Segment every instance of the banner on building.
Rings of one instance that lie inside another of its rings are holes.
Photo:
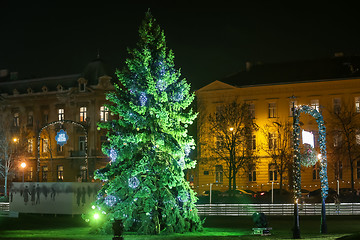
[[[96,200],[97,193],[101,189],[102,183],[72,182],[27,182],[23,183],[19,182],[13,182],[9,193],[10,211],[25,213],[61,214],[79,214],[86,213],[91,207],[91,203]]]

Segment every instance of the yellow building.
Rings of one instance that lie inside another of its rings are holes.
[[[335,139],[331,133],[334,123],[332,114],[342,107],[346,107],[356,113],[360,113],[360,83],[359,58],[336,57],[336,58],[314,61],[297,62],[280,64],[258,65],[222,80],[213,82],[196,91],[199,115],[198,122],[198,141],[197,145],[198,163],[195,174],[194,189],[201,195],[204,191],[209,190],[211,183],[213,190],[228,191],[227,168],[225,162],[218,160],[212,151],[210,145],[216,143],[216,138],[210,139],[207,131],[209,127],[207,116],[216,112],[222,104],[231,102],[235,99],[240,102],[246,102],[254,117],[254,121],[260,130],[255,132],[253,138],[254,148],[259,158],[254,169],[250,172],[242,170],[238,173],[236,185],[238,189],[249,189],[255,191],[269,191],[274,183],[274,188],[279,188],[279,177],[277,169],[272,166],[270,157],[265,151],[268,146],[269,139],[262,130],[268,124],[275,122],[292,122],[292,105],[309,105],[322,112],[328,133],[327,137],[328,179],[330,188],[337,189],[337,179],[341,188],[351,188],[350,163],[343,157],[339,166],[339,157],[334,152],[334,146],[339,145],[339,139]],[[319,170],[319,163],[312,167],[302,167],[302,188],[312,191],[320,188]],[[302,114],[300,120],[302,129],[314,133],[316,143],[318,128],[316,121],[310,116]],[[355,160],[353,165],[355,189],[360,188],[360,158]],[[283,188],[292,189],[291,169],[283,176]],[[360,133],[358,129],[355,136],[355,146],[358,150],[360,146]],[[315,143],[315,150],[319,145]]]

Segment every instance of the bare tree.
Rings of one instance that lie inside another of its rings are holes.
[[[356,112],[354,105],[347,103],[329,110],[330,116],[330,120],[329,124],[333,127],[331,127],[330,135],[334,141],[333,148],[333,154],[335,161],[335,165],[339,163],[342,159],[351,166],[350,167],[351,187],[354,191],[354,169],[356,161],[360,160],[360,116],[358,112]]]
[[[282,191],[283,180],[284,178],[284,174],[289,171],[293,162],[293,154],[292,137],[293,131],[291,122],[285,120],[281,121],[274,122],[267,124],[261,129],[265,139],[269,139],[268,140],[266,145],[261,147],[267,155],[272,159],[270,163],[274,165],[276,169],[279,174],[280,191]]]
[[[206,145],[211,155],[215,157],[214,161],[222,160],[225,164],[224,175],[229,179],[229,190],[236,190],[236,177],[241,169],[246,170],[253,165],[257,158],[255,153],[252,149],[252,138],[253,134],[256,129],[252,116],[246,103],[238,103],[236,100],[229,103],[219,106],[216,112],[208,115],[206,125],[202,126],[206,133],[202,139],[202,146]],[[211,140],[216,139],[215,145]]]
[[[4,186],[5,194],[7,194],[7,189],[9,178],[14,170],[17,161],[23,153],[22,152],[23,146],[23,142],[19,131],[13,131],[14,129],[9,120],[12,118],[4,114],[0,118],[0,177],[4,178]]]

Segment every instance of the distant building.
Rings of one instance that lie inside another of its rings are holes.
[[[209,185],[213,184],[211,189],[224,191],[228,189],[229,181],[226,175],[227,165],[211,151],[209,145],[201,143],[206,142],[215,146],[217,139],[209,139],[209,135],[203,134],[208,126],[206,115],[216,112],[218,107],[227,102],[237,99],[248,103],[256,124],[261,128],[267,124],[279,121],[287,121],[292,123],[292,104],[301,105],[306,104],[318,109],[323,113],[328,133],[332,131],[330,123],[330,112],[335,111],[342,105],[348,105],[355,112],[360,114],[360,57],[347,57],[340,55],[329,59],[295,62],[267,64],[246,64],[246,70],[211,83],[196,91],[199,115],[198,122],[198,162],[194,182],[194,187],[200,195],[209,189]],[[247,171],[240,171],[237,177],[237,189],[250,189],[256,191],[271,189],[272,181],[275,188],[279,188],[279,179],[278,170],[272,165],[272,159],[264,152],[264,147],[269,148],[269,141],[276,143],[276,135],[266,136],[258,130],[253,137],[253,150],[257,152],[260,157],[255,167]],[[339,160],[333,153],[335,148],[339,143],[339,139],[332,139],[332,135],[327,135],[328,161],[328,176],[330,188],[336,189],[338,179],[341,188],[350,187],[350,167],[345,158]],[[302,168],[302,188],[310,190],[320,189],[319,170],[319,163],[312,167]],[[318,128],[315,119],[301,115],[301,128],[314,133],[316,140],[318,135]],[[360,158],[353,165],[355,188],[360,188]],[[284,176],[283,188],[288,189],[292,187],[291,171]],[[356,143],[360,147],[360,132],[357,128]],[[315,143],[315,149],[319,144]]]
[[[3,115],[7,114],[11,133],[21,148],[26,153],[22,159],[18,159],[15,166],[16,174],[13,181],[21,181],[23,172],[25,181],[36,181],[45,182],[64,181],[68,182],[77,181],[92,181],[94,170],[107,164],[108,160],[101,150],[101,143],[107,141],[105,130],[97,130],[97,121],[109,121],[111,117],[108,110],[105,106],[105,92],[113,90],[112,79],[106,69],[106,64],[98,58],[88,64],[81,74],[30,79],[17,79],[15,73],[11,74],[3,70],[0,76],[0,110]],[[66,130],[69,139],[63,146],[56,143],[55,136],[60,129]],[[26,162],[26,166],[23,170],[18,166],[22,161]]]

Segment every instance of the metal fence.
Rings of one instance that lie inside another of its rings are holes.
[[[9,211],[9,203],[7,202],[0,202],[0,211]]]
[[[197,204],[198,214],[201,216],[251,216],[255,212],[262,212],[267,215],[294,215],[294,204]],[[326,203],[326,215],[360,215],[360,203],[342,203],[338,205],[332,203]],[[321,215],[321,203],[315,203],[313,204],[299,204],[299,215]],[[0,203],[0,211],[9,211],[9,203]]]
[[[262,212],[267,215],[294,215],[294,204],[197,204],[198,214],[202,216],[251,216],[255,212]],[[326,203],[326,215],[360,215],[360,203],[342,203],[338,205],[331,203]],[[321,215],[321,203],[316,203],[312,204],[299,204],[299,215]]]

